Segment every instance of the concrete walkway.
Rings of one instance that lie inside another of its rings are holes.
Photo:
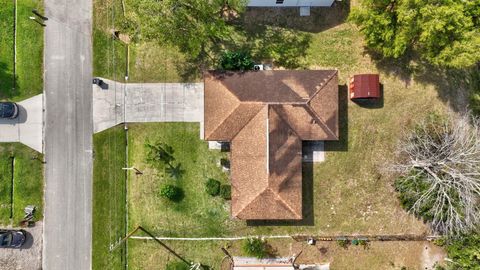
[[[20,142],[30,147],[39,152],[43,153],[43,95],[41,94],[17,103],[19,110],[19,114],[17,118],[13,119],[0,119],[0,142]]]
[[[108,89],[103,89],[96,85],[93,85],[93,110],[94,132],[100,132],[121,123],[142,122],[199,122],[203,125],[203,83],[149,83],[139,84],[137,83],[125,84],[103,79],[104,82],[108,85]]]

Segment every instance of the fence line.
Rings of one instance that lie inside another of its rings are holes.
[[[173,241],[234,241],[247,239],[251,238],[274,239],[292,239],[298,241],[306,241],[309,239],[313,239],[317,241],[326,241],[349,240],[361,239],[369,241],[431,241],[442,237],[443,236],[433,235],[428,236],[422,235],[349,235],[327,236],[319,236],[297,235],[252,235],[248,236],[228,237],[200,237],[196,238],[180,237],[154,237],[158,240]],[[155,240],[148,236],[131,236],[130,239],[145,240]]]

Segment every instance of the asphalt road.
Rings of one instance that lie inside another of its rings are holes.
[[[45,146],[46,168],[45,206],[43,260],[43,269],[54,270],[78,270],[91,269],[91,235],[92,218],[91,214],[92,186],[92,136],[93,132],[92,111],[92,58],[91,54],[92,48],[91,32],[92,26],[92,0],[45,0],[45,15],[48,19],[45,29],[45,81],[44,85],[46,105],[45,128]]]

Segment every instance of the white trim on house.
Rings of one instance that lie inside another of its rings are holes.
[[[332,6],[332,5],[335,0],[250,0],[248,6],[255,7],[294,7],[309,6],[313,7],[317,6],[322,7],[328,7]]]

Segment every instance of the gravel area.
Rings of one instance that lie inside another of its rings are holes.
[[[24,245],[19,249],[0,249],[0,270],[38,270],[42,269],[42,242],[43,222],[36,222],[35,226],[31,228],[26,228],[25,231],[27,231],[27,239]]]

